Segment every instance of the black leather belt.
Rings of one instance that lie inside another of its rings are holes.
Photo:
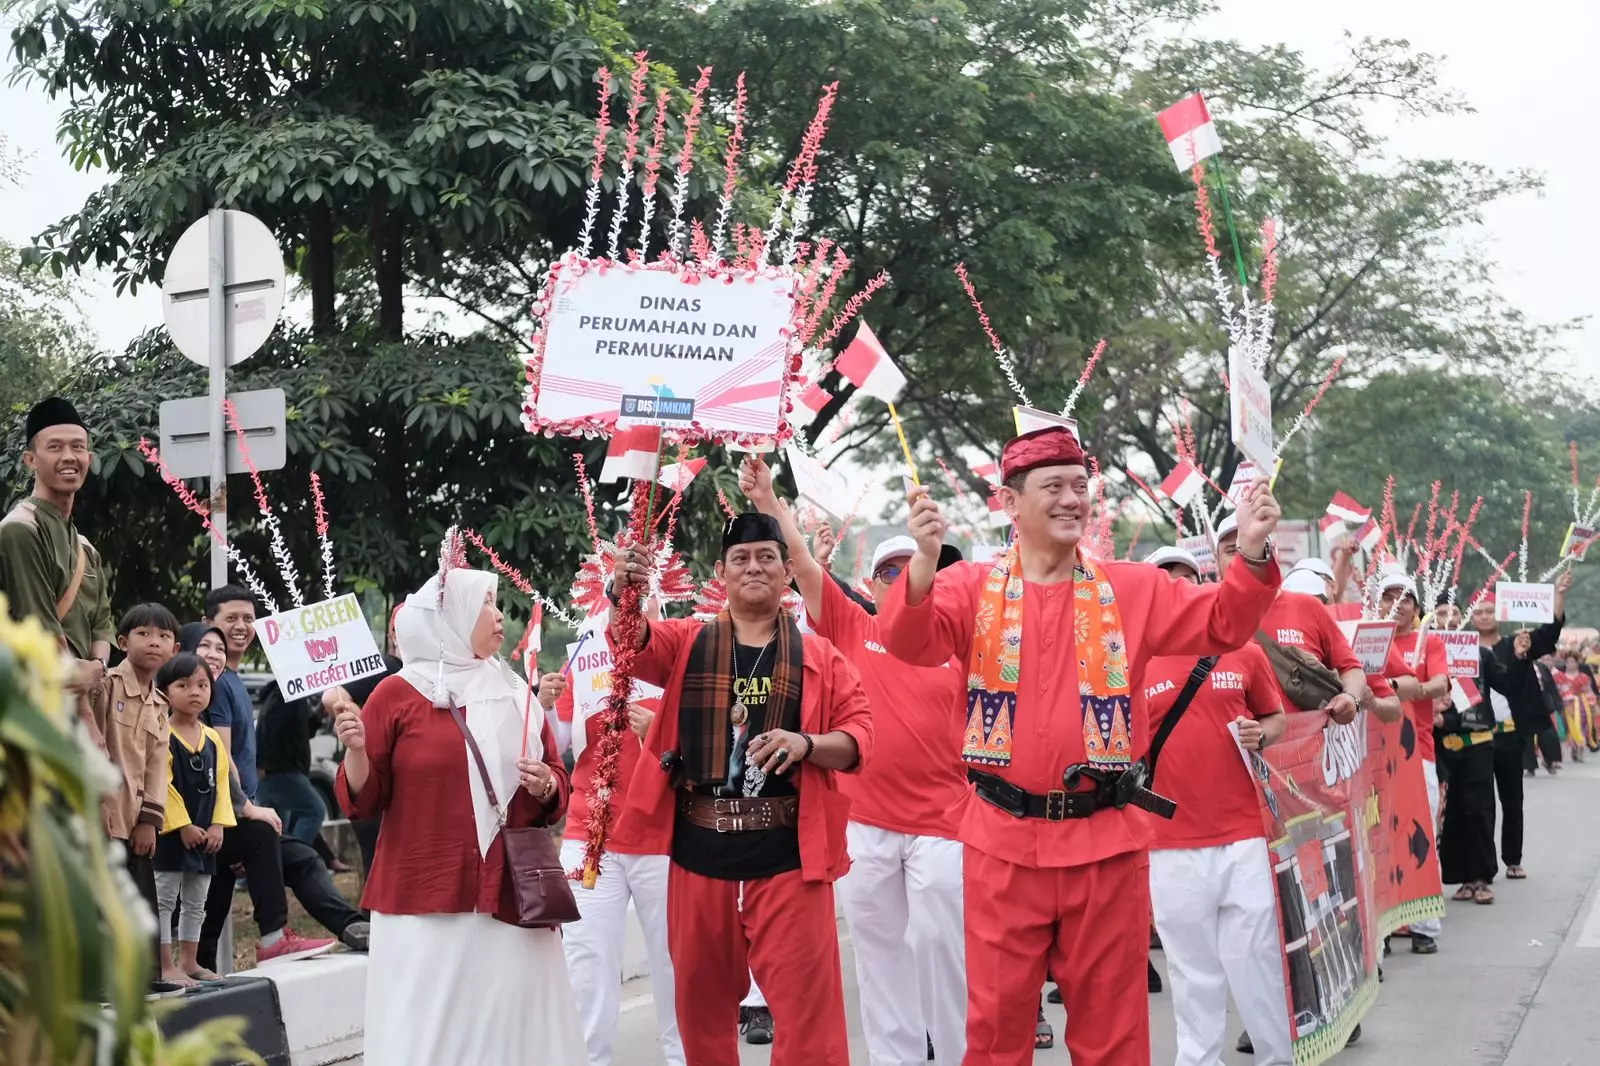
[[[1176,803],[1145,788],[1149,772],[1142,761],[1122,771],[1107,771],[1077,763],[1063,773],[1063,789],[1050,791],[1042,795],[1029,792],[993,774],[969,766],[967,773],[981,799],[1015,817],[1040,819],[1054,822],[1088,817],[1102,809],[1124,807],[1131,804],[1158,816],[1170,819],[1176,811]]]

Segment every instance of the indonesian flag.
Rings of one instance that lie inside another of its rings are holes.
[[[1364,551],[1371,552],[1382,538],[1382,531],[1380,526],[1373,520],[1369,518],[1357,531],[1356,536],[1357,542]]]
[[[1327,515],[1318,521],[1319,529],[1324,539],[1331,544],[1343,540],[1348,533],[1348,528],[1342,520],[1331,515]]]
[[[613,482],[628,478],[648,480],[654,475],[661,444],[661,428],[654,426],[642,425],[618,430],[610,439],[599,479],[601,483]]]
[[[1465,713],[1482,701],[1482,694],[1473,678],[1453,678],[1451,682],[1452,705],[1457,711]]]
[[[1011,516],[1007,513],[996,495],[992,493],[986,499],[989,512],[989,526],[999,528],[1003,528],[1012,525]]]
[[[972,467],[973,474],[987,481],[993,485],[998,485],[1000,481],[1000,470],[998,462],[989,462]]]
[[[543,602],[535,601],[533,605],[531,614],[524,640],[530,653],[536,656],[542,649]]]
[[[1179,508],[1187,507],[1197,493],[1204,487],[1204,477],[1200,470],[1187,460],[1181,460],[1160,486],[1160,490]]]
[[[709,461],[704,458],[696,458],[683,463],[674,463],[663,466],[657,480],[660,485],[676,493],[682,493]]]
[[[833,397],[826,389],[816,382],[811,382],[796,398],[796,411],[802,425],[808,425],[815,420]]]
[[[1341,492],[1337,492],[1326,508],[1326,514],[1350,523],[1359,527],[1371,518],[1371,510],[1363,507],[1351,497]]]
[[[1159,122],[1179,172],[1187,172],[1200,162],[1222,151],[1222,143],[1203,96],[1198,92],[1181,100],[1159,113]]]
[[[864,320],[855,337],[837,359],[833,367],[860,390],[887,403],[893,403],[906,384],[906,380]]]

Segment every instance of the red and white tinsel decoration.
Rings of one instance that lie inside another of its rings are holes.
[[[610,231],[608,249],[609,259],[618,260],[622,226],[630,207],[632,186],[640,136],[638,116],[642,106],[648,68],[646,50],[634,53],[634,68],[630,84],[630,94],[627,111],[628,120],[621,174],[617,183],[617,200]]]
[[[700,67],[698,79],[691,94],[691,107],[684,124],[684,137],[671,200],[673,212],[668,238],[668,251],[675,259],[683,260],[684,215],[688,200],[688,184],[694,161],[693,153],[704,106],[704,98],[710,82],[713,67]]]
[[[585,213],[577,245],[581,254],[587,256],[591,253],[593,231],[598,215],[601,184],[606,156],[606,143],[610,127],[610,116],[611,76],[608,68],[602,66],[597,74],[599,85],[599,106],[594,144],[594,153],[585,200]]]
[[[319,475],[314,472],[310,476],[315,518],[315,526],[318,538],[323,571],[325,598],[330,600],[335,598],[336,574],[333,551],[329,531],[330,527],[327,515],[325,498]]]
[[[989,340],[997,361],[1012,390],[1025,406],[1031,407],[1032,403],[1026,391],[1016,376],[1013,358],[996,333],[970,278],[964,262],[958,262],[954,270],[979,318],[981,325]]]
[[[258,469],[249,450],[246,435],[232,400],[225,398],[223,404],[225,417],[236,436],[241,455],[252,482],[255,498],[268,531],[270,548],[279,569],[280,576],[296,607],[303,607],[305,602],[299,587],[298,575],[285,543],[280,523],[267,495]]]
[[[138,447],[145,460],[156,467],[163,480],[190,512],[200,518],[203,527],[224,551],[247,585],[269,614],[279,614],[278,605],[247,561],[211,521],[209,507],[197,499],[187,485],[170,470],[154,445],[146,438],[141,438]]]

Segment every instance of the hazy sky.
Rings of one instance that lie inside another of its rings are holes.
[[[1536,320],[1554,322],[1600,312],[1600,295],[1586,261],[1600,245],[1600,214],[1586,188],[1594,180],[1594,142],[1586,123],[1590,115],[1592,43],[1600,34],[1600,8],[1567,0],[1525,0],[1511,9],[1474,0],[1346,0],[1331,5],[1303,0],[1225,0],[1210,30],[1252,43],[1280,42],[1305,52],[1318,66],[1334,65],[1344,48],[1342,33],[1406,38],[1418,49],[1447,56],[1442,79],[1464,95],[1476,114],[1397,123],[1392,130],[1391,151],[1408,155],[1453,155],[1501,168],[1527,167],[1545,175],[1546,191],[1502,202],[1489,210],[1484,228],[1489,254],[1499,263],[1502,292]],[[22,188],[0,188],[0,236],[24,242],[47,224],[75,210],[100,182],[96,176],[74,172],[55,147],[56,109],[37,89],[0,85],[0,109],[12,147],[28,155]],[[106,346],[119,348],[136,333],[161,321],[159,293],[147,290],[134,297],[114,297],[108,278],[94,278],[87,309]],[[1593,326],[1569,336],[1569,360],[1593,380],[1600,379],[1600,332]]]

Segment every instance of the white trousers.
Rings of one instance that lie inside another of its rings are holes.
[[[1436,762],[1422,759],[1422,765],[1427,788],[1428,801],[1436,845],[1433,854],[1433,863],[1438,864],[1437,844],[1440,806],[1440,792]],[[1432,918],[1410,924],[1412,931],[1430,937],[1437,938],[1442,930],[1442,919]]]
[[[573,885],[582,920],[563,926],[563,947],[591,1066],[611,1066],[621,1003],[622,971],[629,901],[631,897],[645,938],[661,1049],[668,1066],[686,1066],[676,1018],[673,968],[668,948],[667,921],[667,884],[670,859],[664,855],[631,855],[606,852],[594,889]],[[583,863],[584,841],[568,837],[562,844],[561,862],[564,869],[576,869]]]
[[[1168,967],[1177,1031],[1176,1066],[1217,1066],[1222,1062],[1226,1032],[1227,995],[1230,991],[1255,1048],[1254,1066],[1292,1066],[1293,1054],[1278,918],[1270,856],[1264,839],[1258,838],[1206,848],[1151,850],[1150,879],[1154,915]]]
[[[960,1064],[966,1053],[967,990],[964,955],[963,848],[958,841],[899,833],[850,821],[847,828],[851,870],[837,883],[837,896],[853,940],[864,1035],[871,1066],[922,1066],[926,1061],[926,1041],[931,1036],[938,1062]]]

